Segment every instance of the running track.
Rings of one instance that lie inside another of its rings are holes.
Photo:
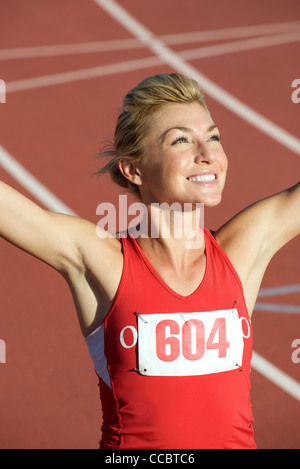
[[[59,0],[31,1],[12,0],[1,4],[0,78],[6,82],[6,103],[0,103],[0,178],[47,208],[76,213],[97,223],[96,207],[102,201],[118,203],[118,191],[105,176],[100,178],[91,175],[100,165],[94,157],[103,141],[111,136],[120,100],[125,92],[146,76],[157,73],[179,71],[195,77],[206,91],[208,104],[221,130],[230,168],[222,206],[206,213],[206,226],[214,229],[238,211],[254,201],[292,185],[300,179],[300,104],[292,103],[293,79],[299,79],[300,6],[298,0],[274,0],[270,2],[233,0],[209,2],[201,0],[154,0],[150,2],[133,0]],[[63,280],[52,270],[1,240],[0,314],[0,337],[6,344],[6,363],[0,364],[0,448],[97,448],[100,437],[101,416],[96,377],[76,320],[72,300]],[[257,443],[260,448],[300,448],[300,364],[292,361],[292,342],[300,337],[300,284],[299,243],[297,238],[275,256],[266,274],[253,318],[254,350],[252,381],[252,398]]]

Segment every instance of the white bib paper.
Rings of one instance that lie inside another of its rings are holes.
[[[249,333],[250,327],[247,318],[239,318],[237,309],[201,312],[183,313],[166,313],[138,315],[138,348],[139,372],[144,375],[151,376],[181,376],[202,375],[223,372],[236,369],[242,365],[244,345],[244,336],[241,321],[247,321]]]

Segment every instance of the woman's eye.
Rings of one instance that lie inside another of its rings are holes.
[[[219,135],[214,135],[210,137],[209,140],[216,141],[220,142],[221,139]]]
[[[188,138],[183,136],[177,138],[172,142],[172,146],[173,145],[177,143],[184,143],[188,142]]]

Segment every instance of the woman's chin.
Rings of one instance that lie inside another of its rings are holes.
[[[221,202],[222,200],[222,196],[221,194],[215,197],[211,197],[204,201],[203,200],[204,206],[204,207],[211,208],[218,206]]]

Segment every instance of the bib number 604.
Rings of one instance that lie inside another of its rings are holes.
[[[200,319],[190,319],[184,322],[180,332],[180,326],[176,321],[169,319],[164,320],[158,323],[156,327],[156,353],[158,358],[163,361],[168,362],[176,360],[179,356],[181,352],[184,358],[191,361],[201,359],[207,350],[218,350],[218,358],[226,358],[226,352],[230,345],[226,337],[226,325],[225,318],[216,318],[212,328],[206,341],[205,334],[205,325]]]

